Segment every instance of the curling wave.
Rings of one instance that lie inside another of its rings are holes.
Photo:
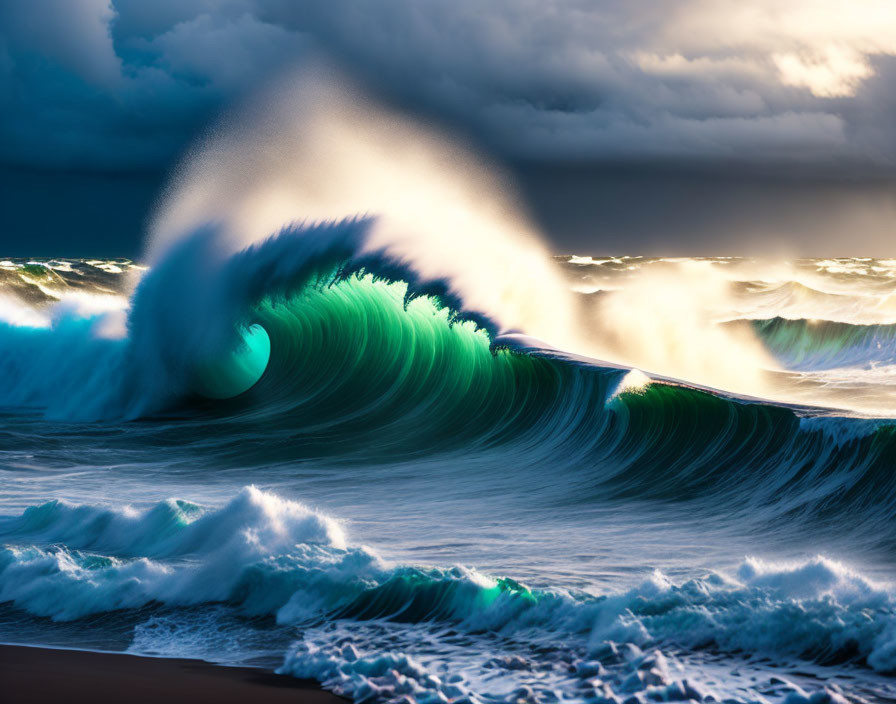
[[[796,515],[829,523],[833,516],[860,509],[867,521],[884,523],[896,504],[894,426],[886,421],[832,418],[756,401],[747,401],[645,377],[633,385],[630,370],[575,359],[504,331],[488,316],[465,309],[461,295],[445,280],[428,280],[389,254],[362,249],[369,221],[353,220],[341,223],[295,227],[230,257],[215,257],[214,239],[200,233],[145,276],[134,297],[127,338],[105,338],[90,334],[97,318],[66,318],[49,330],[6,326],[0,362],[11,380],[3,389],[5,405],[32,403],[56,418],[134,418],[160,412],[181,414],[180,436],[190,437],[191,423],[203,428],[200,438],[218,439],[203,451],[228,457],[281,462],[327,456],[344,462],[397,461],[446,453],[474,454],[499,448],[532,469],[547,463],[563,466],[565,499],[574,503],[627,497],[679,502],[710,494],[752,522]],[[889,545],[891,530],[856,538]],[[264,330],[263,346],[248,339],[252,329]],[[204,397],[210,375],[219,385]],[[253,437],[250,447],[240,448],[240,437]]]

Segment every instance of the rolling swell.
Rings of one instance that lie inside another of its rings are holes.
[[[754,330],[770,351],[790,369],[807,370],[820,370],[859,365],[864,366],[872,363],[889,364],[896,362],[896,325],[859,325],[824,320],[788,319],[777,317],[772,319],[751,321]]]

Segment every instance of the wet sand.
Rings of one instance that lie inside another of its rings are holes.
[[[0,700],[5,704],[55,703],[86,704],[124,703],[129,704],[172,703],[260,704],[286,702],[294,704],[346,704],[346,700],[324,691],[314,681],[297,679],[254,668],[219,666],[196,660],[151,658],[122,654],[112,654],[18,646],[0,645]]]

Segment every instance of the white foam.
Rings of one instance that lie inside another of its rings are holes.
[[[218,510],[170,499],[151,508],[79,506],[58,502],[33,507],[17,518],[0,520],[0,534],[7,545],[0,552],[0,598],[32,614],[63,620],[157,602],[172,607],[197,606],[236,613],[275,615],[280,624],[302,624],[304,637],[285,656],[283,672],[320,679],[330,688],[363,701],[369,697],[396,702],[409,695],[417,702],[456,699],[545,702],[588,694],[619,702],[639,692],[648,699],[707,698],[713,689],[734,697],[741,680],[700,685],[702,648],[778,659],[856,654],[878,671],[896,669],[896,630],[891,587],[869,579],[849,567],[821,556],[800,562],[776,563],[748,557],[736,570],[678,583],[658,572],[629,591],[598,597],[559,590],[532,592],[467,569],[412,568],[386,564],[367,548],[351,547],[337,522],[300,504],[248,487]],[[133,649],[185,657],[205,631],[232,658],[240,646],[227,643],[247,636],[220,626],[220,618],[203,619],[193,608],[182,624],[174,611],[144,624]],[[783,697],[794,690],[765,682]]]
[[[2,535],[14,536],[19,545],[9,545],[0,555],[0,601],[10,601],[32,613],[65,621],[116,608],[135,608],[153,601],[182,605],[227,600],[240,593],[247,608],[269,614],[283,606],[302,585],[303,565],[316,570],[313,581],[338,580],[348,564],[359,570],[377,563],[367,551],[346,551],[344,536],[337,522],[290,501],[247,487],[222,509],[204,512],[192,505],[171,499],[143,512],[126,507],[105,509],[54,502],[29,509],[19,518],[2,524]],[[22,547],[24,540],[37,544]]]
[[[637,369],[632,369],[623,376],[613,393],[608,397],[607,402],[608,403],[622,394],[635,394],[643,392],[652,382],[649,376]]]

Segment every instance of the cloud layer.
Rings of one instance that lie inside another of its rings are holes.
[[[0,0],[0,158],[7,163],[79,168],[140,168],[165,166],[222,106],[322,49],[395,100],[454,124],[511,159],[608,161],[731,161],[890,172],[896,160],[891,90],[896,74],[896,5],[875,0],[665,0],[632,0],[616,3],[581,0],[455,0],[363,2],[352,0],[159,0],[150,4],[138,0]]]

